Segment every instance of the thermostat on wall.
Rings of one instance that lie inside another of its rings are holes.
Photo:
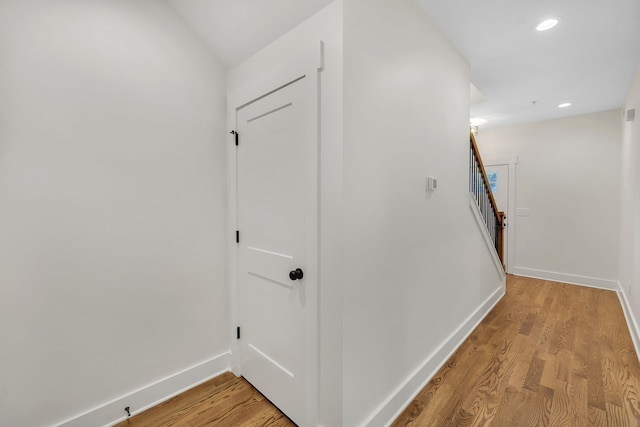
[[[437,190],[438,186],[438,182],[437,178],[433,177],[428,177],[427,180],[427,191],[433,191]]]

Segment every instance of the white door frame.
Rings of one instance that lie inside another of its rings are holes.
[[[505,266],[506,272],[510,274],[512,272],[514,263],[516,226],[515,216],[516,212],[516,166],[518,162],[518,156],[511,156],[511,157],[483,159],[485,168],[492,166],[508,165],[509,169],[509,182],[508,203],[506,215],[507,217],[507,226],[508,230],[507,237],[507,262]]]
[[[248,77],[246,84],[240,88],[228,94],[228,109],[227,113],[228,133],[236,129],[236,111],[243,106],[286,85],[303,76],[318,88],[314,102],[317,107],[317,143],[309,157],[316,159],[307,165],[311,184],[306,194],[305,203],[307,207],[307,235],[312,237],[306,245],[305,274],[306,309],[305,314],[306,334],[305,358],[306,372],[305,421],[308,426],[317,426],[319,406],[319,364],[318,360],[319,338],[319,299],[318,295],[319,273],[319,201],[320,94],[321,75],[324,68],[323,59],[323,43],[319,40],[317,44],[291,54],[285,58],[273,58],[274,68],[269,70],[258,69],[253,76]],[[227,168],[228,214],[227,236],[228,242],[228,264],[230,339],[230,369],[237,376],[242,375],[241,368],[240,347],[236,334],[236,328],[239,324],[238,246],[236,242],[236,230],[238,230],[237,196],[237,153],[235,143],[235,135],[229,133],[227,143]],[[242,135],[239,135],[239,143],[242,144]]]

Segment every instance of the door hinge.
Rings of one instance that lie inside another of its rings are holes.
[[[235,136],[235,145],[238,146],[239,144],[239,133],[234,130],[233,129],[230,133]]]
[[[238,326],[237,329],[237,339],[240,339],[241,334],[240,330],[240,326]]]
[[[240,231],[238,230],[236,230],[236,243],[239,243],[240,241]]]

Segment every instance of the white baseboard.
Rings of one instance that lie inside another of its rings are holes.
[[[634,315],[629,301],[626,294],[623,289],[622,285],[618,282],[619,289],[617,293],[623,310],[631,337],[639,360],[640,360],[640,327],[638,322]]]
[[[58,427],[110,426],[127,418],[123,408],[129,406],[132,415],[139,413],[162,402],[229,370],[229,353],[224,353],[213,358],[163,379],[83,413],[59,424]]]
[[[362,423],[361,427],[389,426],[412,401],[464,341],[505,294],[505,284],[495,291],[482,305],[463,322],[458,329],[451,334],[447,340],[424,361],[422,365],[415,371],[379,405],[377,409]]]
[[[519,267],[514,267],[512,273],[515,275],[565,283],[597,288],[607,290],[618,291],[619,287],[618,282],[613,280],[589,277],[541,270]]]
[[[500,260],[493,242],[490,236],[483,218],[479,208],[475,197],[473,193],[469,193],[469,205],[473,213],[476,220],[478,226],[484,238],[486,244],[493,260],[497,270],[502,280],[506,278],[504,268]]]

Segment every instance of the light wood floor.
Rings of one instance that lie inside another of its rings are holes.
[[[295,425],[244,379],[235,377],[232,373],[225,373],[140,414],[130,418],[114,427],[175,427],[179,426],[190,427],[215,426],[236,427],[251,426],[288,427]]]
[[[506,427],[537,426],[563,427],[614,426],[640,426],[640,366],[616,294],[612,292],[508,275],[506,295],[398,418],[392,426],[483,426]],[[181,426],[294,426],[291,422],[247,382],[228,373],[214,379],[116,426],[149,426],[158,427]]]
[[[507,294],[420,393],[395,422],[393,426],[568,426],[572,427],[595,426],[638,426],[640,417],[640,367],[617,296],[614,292],[511,276],[507,280]]]

